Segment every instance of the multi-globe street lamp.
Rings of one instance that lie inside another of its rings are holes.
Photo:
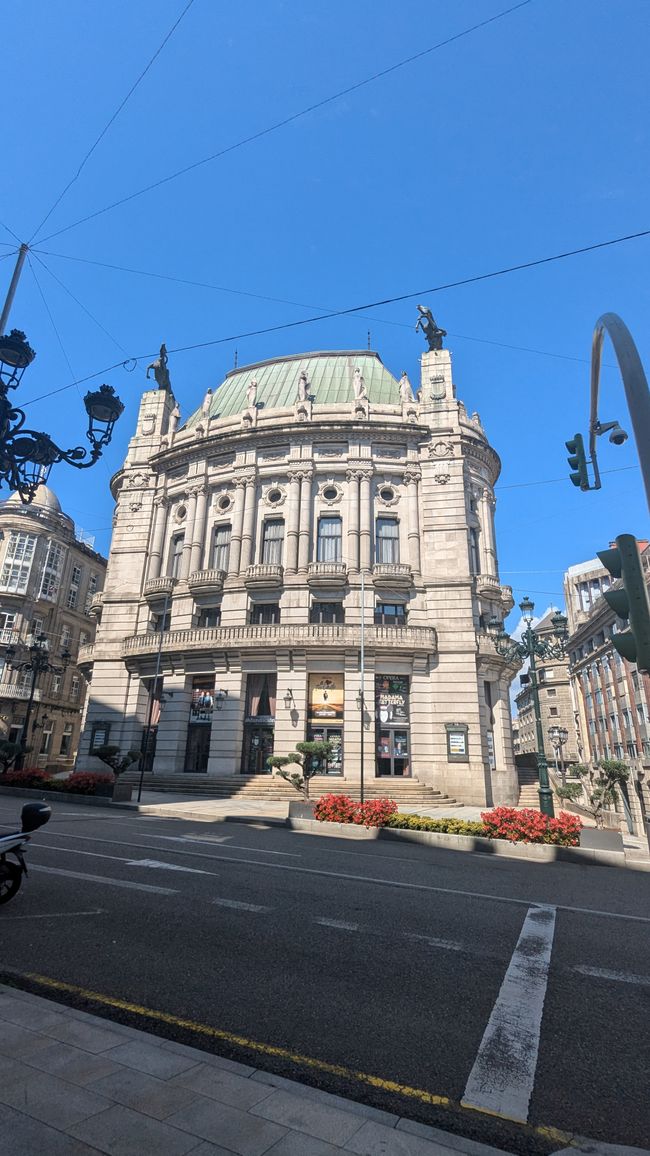
[[[41,675],[45,673],[64,674],[73,655],[65,648],[60,655],[62,666],[57,666],[50,662],[48,637],[41,634],[33,636],[31,644],[23,649],[20,655],[15,645],[8,646],[5,651],[5,657],[8,667],[15,671],[32,674],[20,742],[20,750],[15,762],[16,769],[21,769],[24,763],[29,733],[29,725],[37,684]]]
[[[563,748],[567,744],[569,737],[569,730],[566,728],[555,725],[548,728],[548,736],[554,751],[556,770],[560,777],[563,788],[566,784],[565,767],[563,755]]]
[[[540,703],[536,659],[559,659],[564,656],[567,637],[567,617],[558,610],[552,617],[554,640],[542,638],[532,627],[534,604],[528,597],[519,604],[526,627],[519,641],[513,640],[506,632],[502,622],[495,615],[488,624],[488,629],[493,639],[496,651],[509,662],[517,657],[529,660],[529,670],[536,727],[537,760],[539,787],[540,811],[549,817],[554,817],[553,798],[548,776],[548,767],[544,746],[544,737]]]

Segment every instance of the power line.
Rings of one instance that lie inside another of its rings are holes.
[[[102,331],[122,353],[127,354],[127,352],[120,343],[76,296],[72,292],[45,263],[35,250],[30,250],[34,256],[48,273],[57,283],[72,299],[79,307]]]
[[[376,81],[385,77],[470,34],[483,28],[528,5],[533,0],[520,0],[520,2],[419,52],[351,85],[240,140],[214,153],[180,169],[64,227],[42,239],[43,243],[97,217],[106,213],[184,175],[258,140]]]
[[[523,482],[497,486],[494,490],[499,491],[516,488],[532,487],[560,482],[565,482],[568,478],[568,472],[565,476],[527,482]],[[601,473],[613,473],[640,469],[637,464],[624,467],[619,467],[600,471]]]
[[[168,353],[181,353],[214,346],[249,337],[263,335],[313,323],[321,320],[361,313],[365,310],[433,294],[452,288],[480,282],[597,250],[650,235],[650,228],[643,231],[523,263],[409,293],[341,310],[337,310],[307,318],[198,343],[170,349]],[[23,404],[27,405],[65,390],[123,366],[126,362],[118,362]],[[155,356],[157,351],[132,357],[126,360],[137,362]]]
[[[17,241],[20,246],[21,241],[17,234],[4,222],[0,220],[0,225]],[[6,242],[2,242],[2,244],[7,244]]]
[[[48,316],[64,358],[70,372],[74,376],[74,372],[55,321],[38,278],[30,257],[28,257],[29,266],[31,271],[44,307]],[[77,391],[80,393],[77,384]]]
[[[188,0],[187,4],[152,56],[144,69],[135,81],[92,145],[83,158],[76,172],[64,188],[30,238],[30,244],[78,178],[89,159],[149,70],[194,2],[194,0]]]

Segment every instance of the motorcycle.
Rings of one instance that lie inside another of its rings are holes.
[[[51,807],[42,802],[32,802],[24,805],[21,813],[22,831],[0,836],[0,905],[6,903],[14,897],[21,885],[23,875],[27,876],[27,869],[24,857],[24,850],[30,841],[30,833],[47,823],[51,816]]]

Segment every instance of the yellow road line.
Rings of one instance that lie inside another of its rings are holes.
[[[431,1092],[301,1054],[282,1047],[265,1043],[218,1028],[130,1002],[35,973],[26,973],[24,978],[48,988],[80,996],[88,1000],[186,1030],[202,1036],[220,1040],[264,1055],[286,1059],[299,1066],[342,1077],[427,1104],[463,1113],[470,1111],[475,1115],[495,1115],[478,1109],[468,1108],[446,1096],[437,1095]],[[543,1139],[571,1145],[573,1135],[553,1127],[522,1125],[520,1121],[508,1121]]]

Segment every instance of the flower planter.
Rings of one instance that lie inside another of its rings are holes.
[[[113,796],[114,785],[109,783],[110,784],[97,784],[93,795],[101,797],[110,798]]]
[[[112,796],[113,802],[130,802],[132,797],[133,784],[117,779],[115,783],[109,788],[109,792]]]
[[[290,819],[303,819],[314,820],[314,802],[306,801],[290,801],[289,806],[288,815]]]

